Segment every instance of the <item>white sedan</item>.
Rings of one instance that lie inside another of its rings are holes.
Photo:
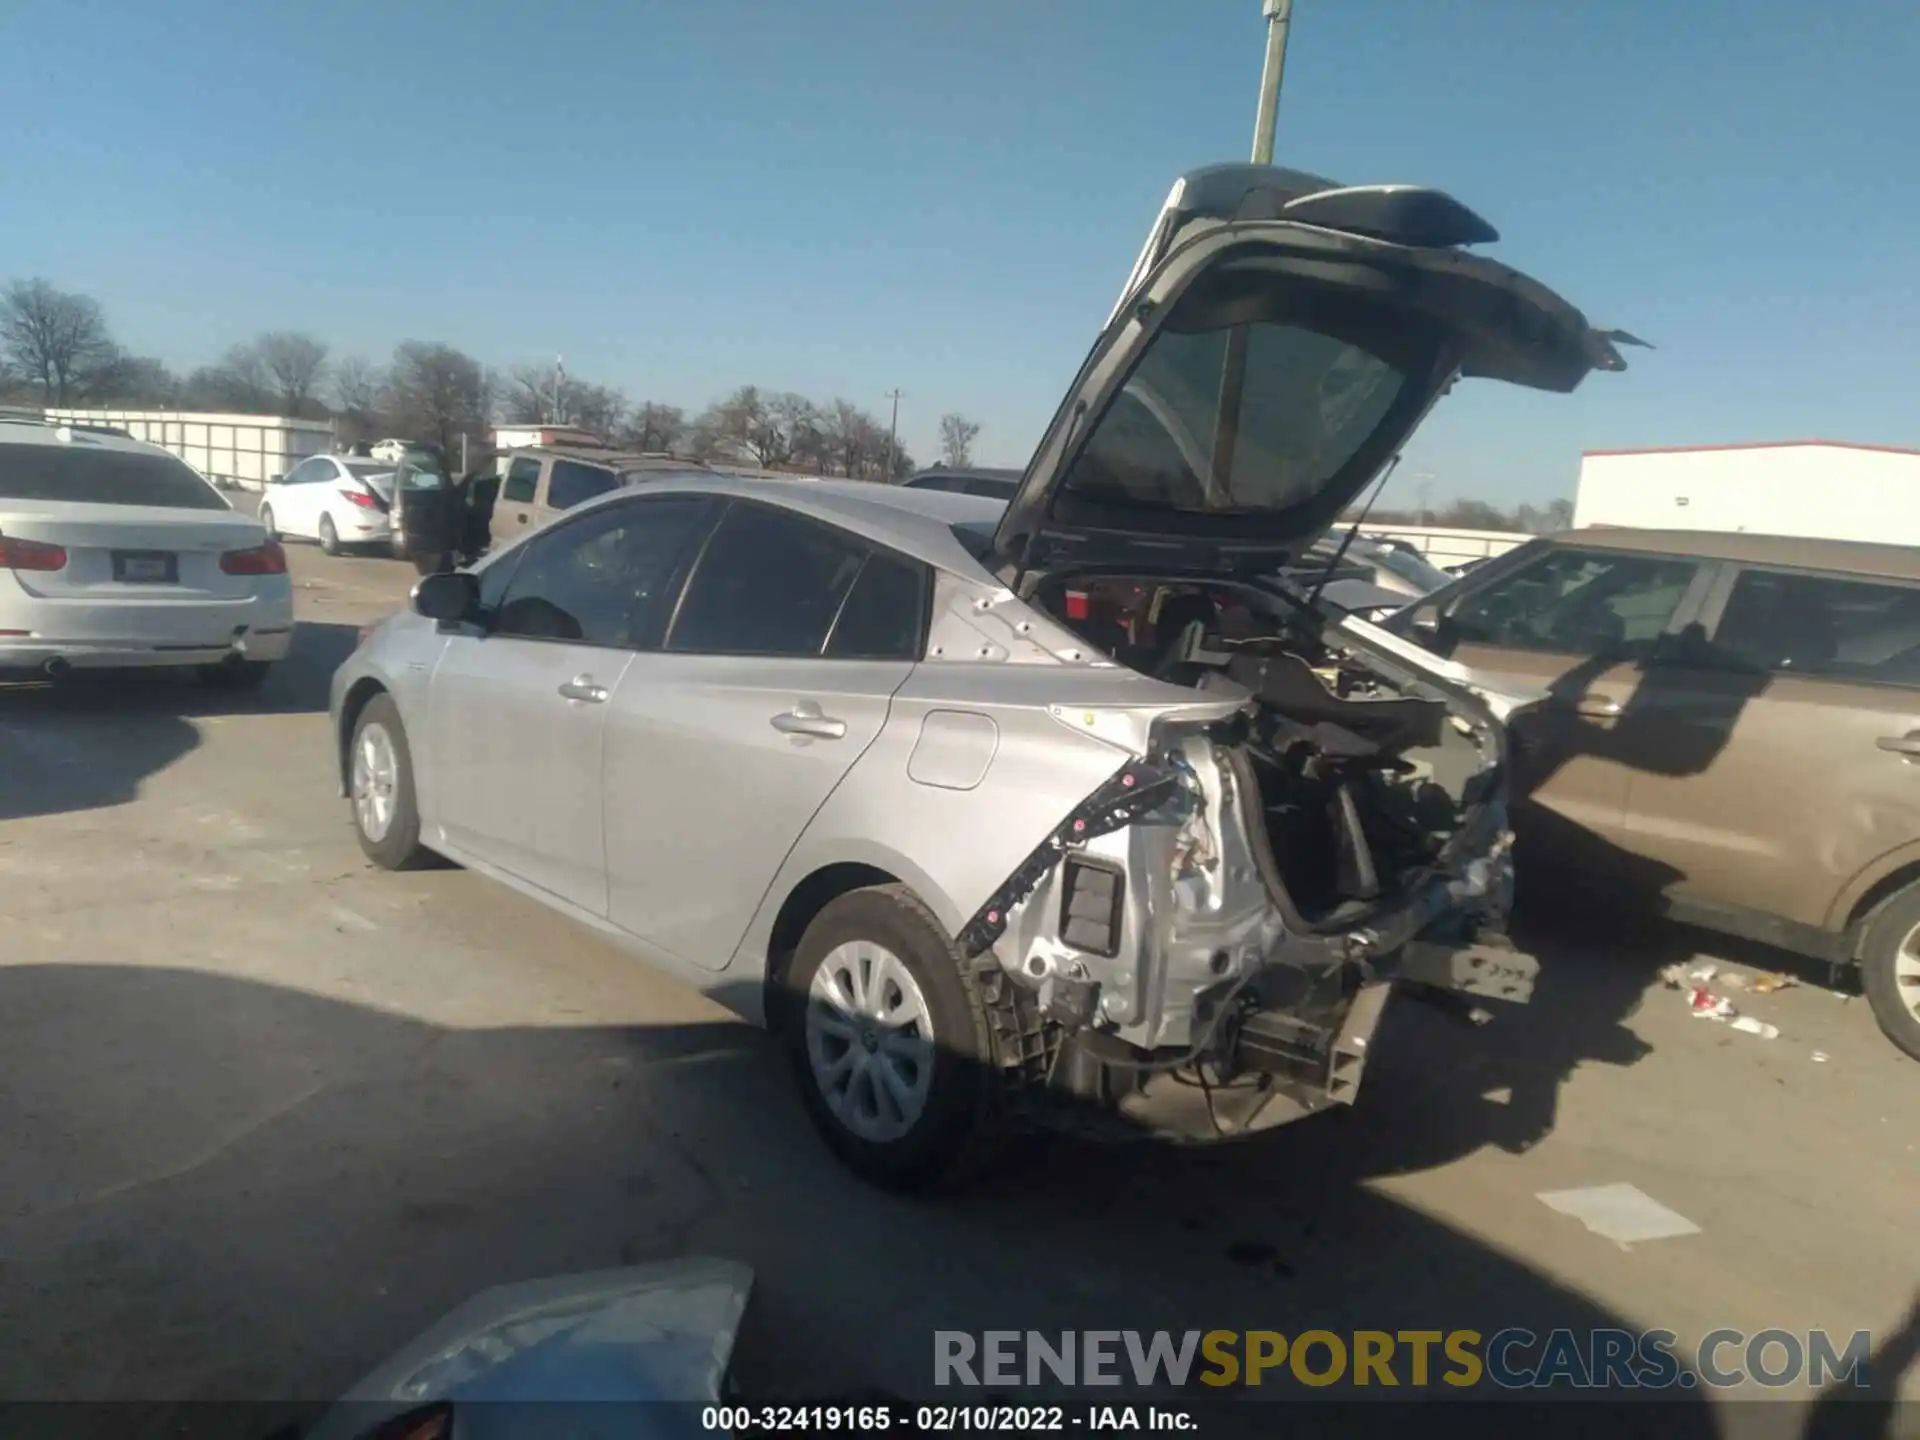
[[[0,420],[0,671],[32,671],[56,678],[72,670],[172,666],[195,667],[209,683],[256,685],[290,646],[293,630],[292,593],[283,550],[258,522],[235,511],[216,488],[173,454],[123,436],[30,420]]]
[[[259,518],[269,535],[317,540],[325,554],[337,554],[350,547],[370,546],[389,547],[392,542],[391,514],[396,473],[400,463],[353,457],[320,455],[306,458],[287,473],[271,477],[259,507]]]

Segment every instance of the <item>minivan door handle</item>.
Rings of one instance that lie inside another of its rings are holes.
[[[572,680],[561,684],[558,688],[558,693],[567,700],[593,703],[604,703],[608,698],[609,692],[606,688],[596,684],[591,675],[582,673]]]
[[[1875,742],[1880,750],[1901,755],[1911,759],[1920,759],[1920,732],[1911,732],[1902,736],[1882,736]]]
[[[1572,705],[1576,713],[1584,717],[1599,719],[1609,719],[1618,718],[1622,711],[1622,705],[1616,700],[1602,696],[1587,695],[1579,698]]]
[[[801,700],[789,710],[771,717],[770,723],[777,731],[791,736],[824,739],[842,739],[848,731],[844,720],[824,715],[817,704]]]

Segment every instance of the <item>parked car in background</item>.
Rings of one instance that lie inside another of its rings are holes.
[[[1549,688],[1551,700],[1514,720],[1516,767],[1527,803],[1515,817],[1522,867],[1574,865],[1580,885],[1625,890],[1684,921],[1859,967],[1878,1024],[1901,1049],[1920,1059],[1920,548],[1739,534],[1603,528],[1534,539],[1387,623],[1476,671]]]
[[[843,1160],[884,1183],[923,1185],[963,1171],[1009,1121],[1202,1142],[1249,1134],[1351,1100],[1393,981],[1528,999],[1532,969],[1500,939],[1510,879],[1500,698],[1414,644],[1306,608],[1276,582],[1398,450],[1459,372],[1562,392],[1621,362],[1608,338],[1549,290],[1460,246],[1491,238],[1485,222],[1439,193],[1356,189],[1266,166],[1193,171],[1170,195],[1119,305],[1064,399],[1011,503],[906,486],[668,472],[577,505],[466,571],[423,577],[410,610],[373,628],[333,678],[331,714],[341,781],[365,854],[392,869],[439,851],[594,928],[782,1034],[810,1114]],[[1137,611],[1095,628],[1072,599],[1112,585],[1136,597]],[[1245,327],[1245,363],[1227,361],[1229,333]]]
[[[543,525],[577,505],[657,473],[685,471],[691,462],[665,457],[611,450],[546,447],[503,451],[495,463],[499,484],[490,509],[489,530],[491,545],[497,547]]]
[[[264,489],[257,514],[270,535],[316,540],[324,552],[331,555],[350,549],[375,547],[390,549],[393,542],[391,515],[399,462],[338,455],[308,457],[284,475],[272,476]]]
[[[1022,472],[1012,469],[956,468],[942,466],[921,472],[900,483],[911,488],[940,490],[1010,501],[1017,491]]]
[[[161,448],[98,429],[86,430],[41,421],[0,419],[0,671],[34,671],[57,679],[72,670],[194,666],[211,683],[257,685],[290,645],[293,628],[291,588],[283,552],[257,521],[235,512],[218,490],[189,466]]]

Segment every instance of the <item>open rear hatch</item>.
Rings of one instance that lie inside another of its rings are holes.
[[[1592,369],[1623,370],[1614,332],[1599,332],[1570,304],[1525,275],[1460,248],[1498,238],[1488,223],[1440,192],[1410,187],[1345,188],[1299,172],[1258,165],[1227,165],[1192,172],[1174,186],[1112,316],[1036,452],[995,534],[992,551],[1004,579],[1025,596],[1042,575],[1068,568],[1175,570],[1216,575],[1272,574],[1298,558],[1395,456],[1441,394],[1460,376],[1486,377],[1550,391],[1571,392]]]

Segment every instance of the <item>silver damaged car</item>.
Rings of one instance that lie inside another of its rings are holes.
[[[1351,1099],[1389,993],[1526,1000],[1533,967],[1501,939],[1511,888],[1503,714],[1525,701],[1317,601],[1306,553],[1391,462],[1438,397],[1463,375],[1567,393],[1591,371],[1623,369],[1616,342],[1551,291],[1466,247],[1497,238],[1484,220],[1440,192],[1408,187],[1344,187],[1293,171],[1233,164],[1183,176],[1011,502],[907,487],[668,473],[586,504],[465,570],[423,577],[409,609],[374,628],[333,679],[340,781],[366,854],[394,869],[436,852],[575,918],[784,1037],[809,1112],[842,1159],[877,1182],[916,1187],[956,1177],[1022,1125],[1195,1142],[1243,1136]]]

